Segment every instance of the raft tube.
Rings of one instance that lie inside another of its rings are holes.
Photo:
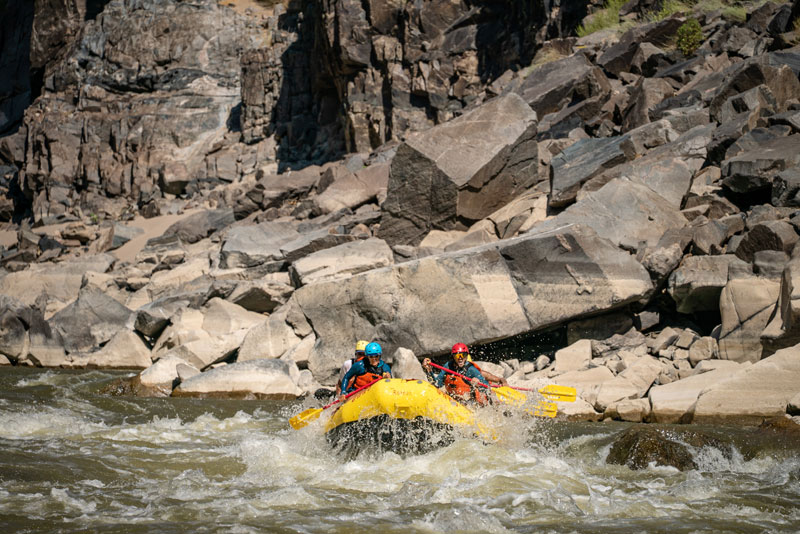
[[[457,402],[428,382],[420,380],[384,379],[350,398],[341,405],[327,422],[325,428],[327,440],[337,450],[354,456],[364,449],[390,450],[400,454],[413,454],[424,453],[449,444],[455,439],[457,432],[473,434],[486,439],[492,439],[491,433],[476,423],[473,412],[465,406]]]

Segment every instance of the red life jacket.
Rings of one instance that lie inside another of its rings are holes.
[[[465,380],[460,376],[449,373],[446,373],[444,381],[445,389],[450,396],[466,401],[473,401],[482,406],[488,404],[488,399],[485,392],[480,390],[485,389],[482,385],[475,386]],[[472,362],[467,362],[467,365],[473,365],[480,373],[480,368]],[[457,373],[458,366],[453,364],[454,369]]]

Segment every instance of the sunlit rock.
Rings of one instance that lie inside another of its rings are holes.
[[[642,397],[650,387],[663,369],[661,364],[655,359],[649,356],[638,358],[635,362],[614,378],[600,385],[595,402],[595,408],[599,411],[603,411],[613,403],[626,399],[636,399]]]
[[[725,380],[735,374],[744,365],[750,365],[749,363],[741,364],[725,361],[729,365],[697,374],[669,384],[655,386],[650,389],[648,395],[652,408],[652,422],[663,423],[685,423],[691,420],[694,406],[701,392]]]
[[[408,379],[427,380],[426,375],[419,361],[412,351],[404,348],[400,347],[393,354],[391,358],[392,362],[392,375],[396,378]]]
[[[481,219],[498,209],[537,181],[536,114],[517,94],[509,94],[492,100],[455,119],[409,137],[398,149],[392,163],[386,198],[378,236],[391,244],[418,244],[431,229],[463,229],[463,221],[473,222]]]
[[[0,279],[0,294],[15,298],[29,306],[35,303],[36,299],[43,293],[47,294],[48,304],[48,309],[45,314],[46,319],[76,299],[80,291],[84,275],[88,270],[102,273],[108,271],[117,259],[107,253],[93,256],[84,256],[76,259],[55,264],[35,264],[23,271],[9,273]]]
[[[729,281],[722,291],[720,298],[721,329],[719,337],[719,358],[740,362],[747,361],[755,362],[761,359],[762,348],[761,335],[767,325],[779,296],[780,285],[777,281],[753,277],[733,279]]]
[[[651,408],[650,401],[646,398],[641,398],[637,399],[629,399],[617,401],[609,405],[604,412],[604,417],[609,417],[624,421],[640,423],[648,419],[651,412]]]
[[[692,423],[735,421],[749,423],[760,422],[762,418],[776,416],[785,414],[790,400],[800,393],[800,345],[780,350],[774,354],[736,373],[723,382],[711,386],[700,394],[695,407]]]
[[[569,346],[559,350],[555,354],[554,372],[561,374],[566,372],[579,370],[587,365],[592,360],[592,350],[591,341],[587,339],[581,339]]]
[[[59,332],[63,340],[64,348],[69,352],[87,352],[96,350],[107,342],[121,329],[132,327],[135,317],[133,312],[112,298],[94,289],[83,289],[75,301],[52,317],[50,323],[53,329]]]
[[[289,271],[293,284],[297,287],[304,285],[343,278],[373,269],[388,266],[394,264],[394,255],[390,247],[382,239],[370,238],[365,240],[359,240],[343,244],[315,252],[297,260],[291,266]]]
[[[181,383],[172,391],[172,396],[179,397],[258,399],[293,399],[303,394],[303,390],[296,384],[300,373],[295,364],[274,359],[261,359],[221,366],[194,376]]]
[[[313,284],[299,288],[294,297],[319,338],[310,361],[310,368],[324,384],[333,377],[342,355],[350,354],[353,339],[365,338],[380,340],[389,352],[402,345],[417,354],[433,354],[447,350],[455,338],[473,344],[545,328],[585,315],[615,308],[647,295],[652,288],[649,276],[635,259],[585,227],[574,225],[558,231],[536,235],[528,235],[462,251],[433,256],[363,273],[340,281]]]
[[[655,247],[667,230],[682,228],[687,224],[687,220],[676,207],[669,206],[661,196],[645,185],[619,178],[610,182],[599,190],[589,194],[556,216],[534,226],[528,233],[535,234],[559,230],[575,223],[591,227],[597,234],[628,250],[638,250],[646,246]]]
[[[285,305],[279,308],[261,323],[251,328],[244,339],[239,350],[237,361],[243,361],[267,358],[279,358],[300,344],[302,340],[312,332],[311,328],[293,296]],[[350,354],[352,350],[352,340],[348,344],[348,349],[339,354]],[[335,358],[339,358],[338,354]]]
[[[90,353],[86,356],[85,367],[98,368],[145,369],[152,364],[150,349],[138,335],[132,331],[126,329],[120,331],[111,338],[108,343],[97,351]]]

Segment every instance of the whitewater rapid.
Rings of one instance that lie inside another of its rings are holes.
[[[0,372],[0,520],[9,532],[349,532],[493,533],[652,532],[686,533],[705,532],[800,532],[800,460],[796,453],[764,453],[747,460],[737,447],[738,429],[716,428],[734,444],[732,456],[713,448],[692,450],[698,469],[686,472],[654,466],[638,471],[604,462],[612,441],[627,424],[573,423],[527,418],[506,418],[497,444],[466,438],[427,454],[402,457],[390,452],[365,451],[352,460],[340,458],[327,444],[318,423],[297,431],[291,429],[286,420],[315,401],[289,402],[122,398],[99,395],[100,388],[121,374],[101,371],[66,372],[7,369]]]

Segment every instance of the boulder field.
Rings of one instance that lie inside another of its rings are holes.
[[[552,383],[576,387],[580,399],[558,410],[571,419],[672,423],[761,422],[767,418],[800,415],[800,321],[794,312],[800,265],[800,126],[800,1],[744,4],[741,11],[694,8],[653,13],[649,2],[633,0],[619,10],[623,24],[587,34],[598,2],[580,1],[551,11],[517,2],[365,2],[305,0],[244,9],[234,1],[112,0],[94,5],[6,1],[0,8],[2,28],[21,28],[6,45],[0,79],[16,80],[0,100],[0,365],[137,370],[138,374],[112,390],[136,395],[292,399],[331,387],[358,339],[377,341],[400,378],[420,378],[422,357],[443,361],[454,342],[467,343],[481,366],[524,389]],[[701,29],[687,46],[687,24],[694,19]],[[652,444],[662,446],[658,433],[632,437]],[[618,463],[647,464],[619,453]]]

